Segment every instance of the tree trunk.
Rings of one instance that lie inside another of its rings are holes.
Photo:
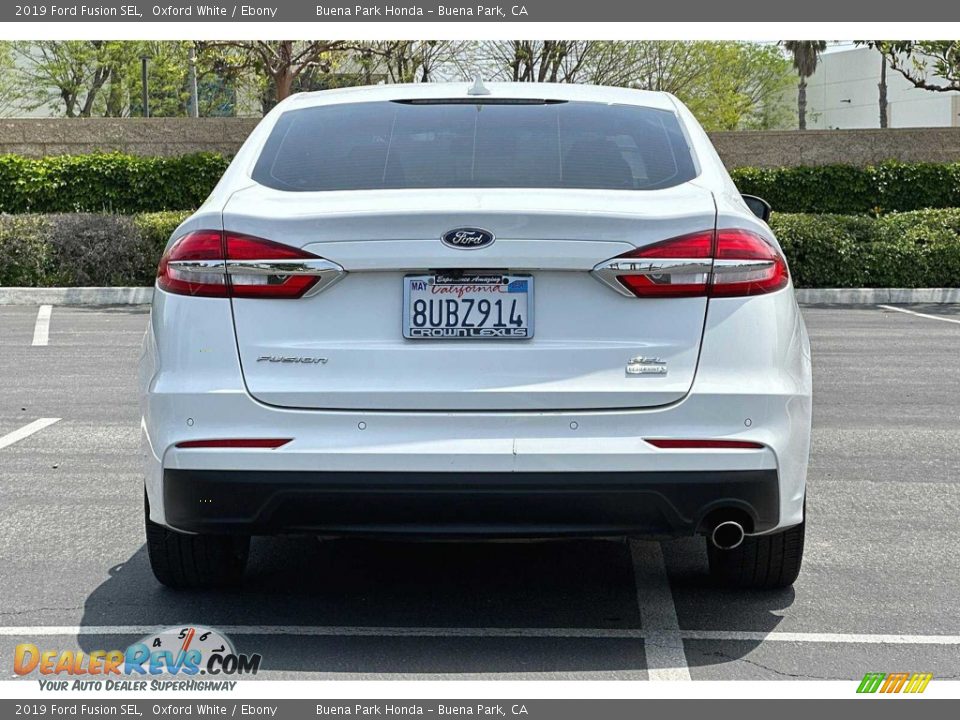
[[[276,102],[278,103],[290,96],[292,93],[292,88],[296,73],[294,68],[291,65],[293,57],[293,41],[280,41],[277,50],[277,57],[274,62],[274,70],[273,75],[276,91]]]
[[[122,117],[124,110],[124,97],[121,74],[115,65],[110,71],[109,87],[107,97],[105,115],[108,117]]]
[[[75,106],[77,99],[76,95],[65,89],[61,89],[61,97],[65,105],[65,116],[69,118],[75,117]]]
[[[80,117],[90,117],[93,109],[94,103],[98,94],[106,82],[110,74],[109,68],[104,67],[99,67],[95,73],[89,89],[79,112]]]
[[[887,65],[886,56],[881,54],[881,62],[882,60],[880,81],[878,85],[879,91],[880,128],[888,128],[888,112],[887,89],[886,75]]]
[[[539,60],[540,62],[536,78],[537,82],[544,82],[547,76],[547,73],[553,61],[554,47],[553,41],[544,41]]]
[[[294,77],[288,68],[281,68],[274,76],[274,80],[276,91],[276,102],[278,103],[288,97],[292,94],[292,88]]]
[[[798,87],[798,130],[806,130],[806,112],[807,106],[806,93],[807,83],[805,78],[801,78]]]

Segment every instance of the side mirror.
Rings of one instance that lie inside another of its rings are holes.
[[[759,218],[765,222],[768,222],[772,209],[769,203],[759,197],[750,195],[743,194],[742,198],[752,212]]]

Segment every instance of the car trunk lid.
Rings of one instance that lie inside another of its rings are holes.
[[[249,393],[263,402],[283,407],[338,410],[517,411],[593,410],[649,407],[676,402],[689,391],[695,374],[707,303],[706,297],[637,299],[615,291],[590,274],[598,264],[635,249],[674,237],[715,228],[715,206],[710,192],[691,183],[654,191],[465,189],[289,193],[256,186],[236,192],[223,211],[224,231],[263,238],[309,252],[343,267],[343,277],[315,294],[295,299],[233,298],[232,303],[240,359]],[[408,339],[403,333],[404,277],[480,272],[532,278],[533,336],[528,339]],[[458,227],[484,228],[496,237],[492,245],[468,251],[442,244],[441,235]],[[636,372],[637,362],[657,369]]]

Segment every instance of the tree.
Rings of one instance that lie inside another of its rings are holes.
[[[789,63],[775,46],[741,42],[631,41],[563,41],[559,46],[553,41],[503,41],[477,44],[460,56],[467,59],[458,66],[465,80],[478,73],[486,79],[582,82],[670,92],[686,103],[708,130],[772,127],[778,125],[784,111],[780,99],[789,81]]]
[[[148,95],[150,116],[157,117],[186,116],[190,97],[188,80],[189,66],[189,49],[192,43],[184,41],[129,42],[128,52],[123,66],[117,70],[116,81],[111,80],[110,99],[117,98],[112,102],[108,101],[106,115],[127,114],[137,116],[142,115],[142,89],[141,58],[146,56],[148,68]],[[209,68],[198,68],[198,74],[203,74]],[[205,109],[201,107],[201,115],[209,114]]]
[[[807,78],[811,77],[816,71],[821,53],[826,49],[826,41],[782,41],[782,45],[792,57],[792,64],[799,77],[797,106],[798,110],[798,126],[800,130],[806,130],[806,115],[807,103],[806,98]]]
[[[870,41],[883,54],[890,68],[896,71],[917,88],[937,92],[960,91],[960,41]]]
[[[10,42],[0,41],[0,117],[5,117],[16,111],[16,100],[18,96],[15,79],[15,70],[12,45]]]
[[[888,110],[887,81],[886,77],[887,73],[887,61],[885,55],[881,55],[881,71],[880,80],[878,84],[879,118],[880,128],[885,129],[888,125]]]
[[[24,70],[17,79],[23,97],[31,100],[28,109],[35,109],[45,105],[62,108],[67,117],[89,117],[92,113],[100,92],[111,76],[111,69],[117,62],[117,53],[122,51],[123,43],[118,41],[40,41],[34,42],[18,41],[13,43],[13,50]]]
[[[629,85],[642,89],[666,91],[675,95],[686,104],[707,130],[763,129],[779,125],[784,110],[780,100],[789,82],[789,64],[775,46],[744,42],[686,41],[648,41],[633,44],[632,54],[624,64],[632,69],[636,79]]]
[[[881,64],[880,79],[878,83],[879,128],[887,128],[888,124],[888,99],[887,70],[888,64],[886,55],[879,46],[880,41],[870,40],[856,40],[854,45],[861,46],[867,46],[880,52]]]
[[[214,41],[197,43],[199,53],[213,59],[227,74],[255,73],[267,82],[263,89],[264,105],[268,106],[284,100],[294,92],[296,81],[306,72],[317,69],[325,73],[330,72],[335,63],[337,52],[348,49],[348,43],[340,40],[326,40],[304,41],[282,40],[276,41],[265,40],[261,41]]]
[[[152,116],[174,116],[186,114],[189,97],[189,52],[193,43],[184,41],[23,41],[9,44],[11,53],[18,61],[9,73],[3,70],[3,46],[0,46],[0,102],[4,85],[14,86],[21,109],[30,110],[45,106],[69,117],[107,116],[118,117],[141,114],[141,57],[148,57],[150,110]],[[201,59],[198,65],[201,115],[232,115],[235,103],[235,76],[213,62]]]
[[[399,40],[395,41],[377,41],[360,44],[356,49],[354,57],[367,84],[383,79],[391,83],[429,82],[434,79],[436,72],[442,67],[452,65],[468,43],[460,41],[410,41]]]
[[[479,43],[475,60],[481,75],[488,79],[521,82],[577,82],[587,59],[597,43],[591,41],[569,40],[512,40]]]

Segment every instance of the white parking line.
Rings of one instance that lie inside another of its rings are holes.
[[[40,305],[35,324],[32,346],[47,346],[49,337],[49,328],[52,310],[52,305]]]
[[[786,632],[712,631],[685,631],[681,634],[687,640],[754,641],[788,642],[797,643],[870,644],[913,645],[960,645],[960,635],[873,634]]]
[[[691,680],[687,663],[673,599],[659,542],[631,540],[630,545],[641,623],[644,634],[644,644],[648,677],[651,681],[668,680]]]
[[[351,637],[496,638],[647,639],[656,634],[637,628],[618,628],[456,627],[349,626],[242,625],[215,625],[216,629],[228,635],[262,635],[320,637]],[[925,645],[960,646],[960,635],[877,634],[797,632],[766,632],[744,631],[682,630],[677,633],[685,641],[725,641],[892,645]],[[134,626],[0,626],[0,636],[28,638],[32,636],[91,636],[122,635],[143,636],[157,631],[156,625],[138,625]]]
[[[912,315],[919,317],[951,323],[960,324],[960,320],[952,318],[947,318],[930,314],[922,313],[903,308],[887,305],[879,305],[876,307]]]
[[[40,418],[12,432],[0,437],[0,449],[5,448],[57,422],[62,418]]]

